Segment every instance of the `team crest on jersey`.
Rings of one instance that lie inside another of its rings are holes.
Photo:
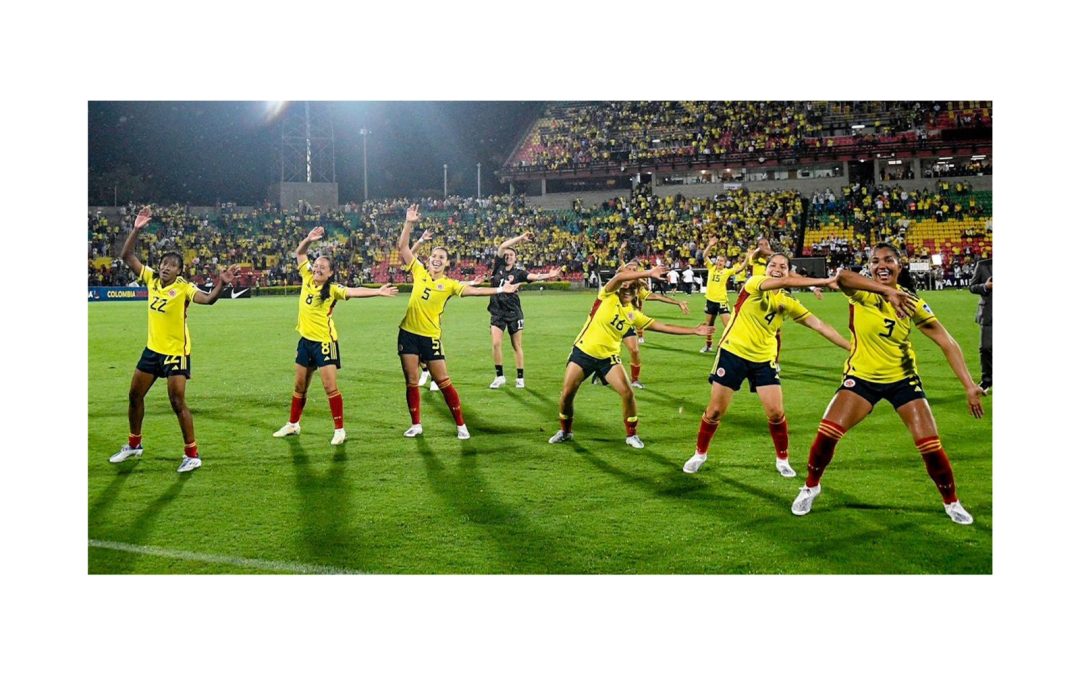
[[[627,320],[632,322],[635,316],[633,311],[627,313]]]
[[[441,291],[445,290],[444,289],[444,284],[440,283],[436,285],[436,290]]]
[[[170,290],[168,295],[171,297],[175,297],[177,292],[175,289],[171,289],[173,290]]]
[[[850,379],[845,379],[843,383],[843,386],[847,388],[853,388],[856,384],[854,380],[849,378]]]

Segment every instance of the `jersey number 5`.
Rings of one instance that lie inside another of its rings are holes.
[[[422,296],[422,300],[428,300],[430,297],[430,293],[431,289],[429,288],[424,288]]]

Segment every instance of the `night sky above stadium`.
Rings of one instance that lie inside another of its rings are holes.
[[[275,155],[281,140],[280,118],[289,111],[274,102],[89,102],[88,108],[88,203],[106,205],[113,203],[114,185],[120,202],[135,201],[179,202],[209,206],[221,201],[248,204],[261,203],[280,173]],[[362,128],[368,129],[368,193],[373,198],[443,192],[443,164],[447,163],[450,193],[476,194],[476,164],[480,161],[483,194],[501,191],[494,174],[541,108],[541,102],[332,102],[324,105],[334,125],[337,178],[341,202],[363,198]],[[286,103],[294,109],[301,103]]]

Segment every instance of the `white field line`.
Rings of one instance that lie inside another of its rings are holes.
[[[150,546],[130,544],[121,542],[105,541],[89,539],[89,547],[119,551],[136,554],[198,562],[212,563],[259,570],[297,574],[364,574],[359,570],[293,562],[287,562],[209,554]]]

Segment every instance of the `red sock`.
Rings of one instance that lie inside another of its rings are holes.
[[[190,443],[184,445],[184,454],[188,457],[195,458],[199,456],[197,447],[197,443],[198,442],[194,441]]]
[[[636,431],[638,422],[638,417],[634,416],[635,417],[629,417],[624,420],[624,424],[626,431],[627,438],[631,436],[636,435]]]
[[[339,391],[335,390],[334,392],[328,395],[328,399],[329,405],[333,419],[335,429],[343,429],[343,400]]]
[[[462,414],[460,400],[455,388],[448,379],[439,384],[440,389],[449,408],[454,416],[455,422],[459,427],[465,424]]]
[[[699,428],[697,442],[696,450],[698,454],[707,454],[710,443],[713,436],[718,428],[719,420],[713,422],[709,420],[703,415]]]
[[[568,417],[560,413],[559,416],[560,427],[562,431],[566,434],[571,433],[573,420],[572,416]]]
[[[631,364],[631,375],[632,381],[638,381],[640,376],[641,369],[641,365],[637,365]]]
[[[419,386],[407,386],[406,391],[406,395],[407,405],[411,416],[412,424],[416,425],[420,424],[420,410],[421,396]]]
[[[141,434],[129,434],[128,441],[128,446],[131,448],[135,448],[141,445],[141,440],[142,438]]]
[[[818,485],[822,475],[832,458],[837,444],[847,431],[841,426],[824,419],[820,422],[818,432],[810,449],[808,460],[808,476],[806,482],[806,487],[814,487]]]
[[[307,397],[298,395],[294,392],[292,397],[289,420],[290,424],[296,424],[300,421]]]
[[[775,449],[777,459],[788,459],[788,446],[789,442],[786,415],[778,422],[769,421],[769,429]]]
[[[917,441],[916,445],[922,457],[928,473],[935,483],[943,499],[944,503],[948,504],[957,501],[954,479],[951,464],[937,436],[932,436]]]

